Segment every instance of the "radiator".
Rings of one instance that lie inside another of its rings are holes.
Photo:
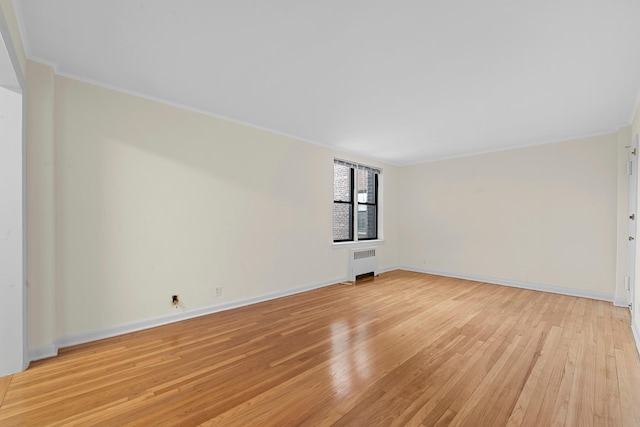
[[[348,280],[354,282],[355,282],[357,276],[364,274],[371,273],[375,276],[377,275],[377,265],[376,248],[363,248],[359,249],[350,249],[349,266],[349,271]]]

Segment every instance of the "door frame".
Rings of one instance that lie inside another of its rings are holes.
[[[634,135],[632,144],[629,148],[628,159],[628,218],[627,216],[629,241],[627,246],[628,262],[627,274],[629,278],[627,288],[630,308],[633,321],[634,311],[633,307],[635,296],[635,276],[637,248],[637,243],[636,239],[637,233],[637,219],[638,169],[638,135]]]

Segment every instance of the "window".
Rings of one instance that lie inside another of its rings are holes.
[[[333,216],[333,236],[334,242],[342,242],[378,239],[378,185],[380,170],[375,168],[335,159],[334,164],[334,193]]]
[[[334,242],[353,241],[353,223],[354,201],[353,193],[354,183],[354,168],[349,165],[336,160],[334,163],[334,177],[333,234]]]

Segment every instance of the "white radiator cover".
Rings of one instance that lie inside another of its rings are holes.
[[[349,255],[349,268],[348,281],[355,281],[357,276],[362,274],[373,273],[375,277],[378,275],[377,264],[376,247],[368,248],[351,249]]]

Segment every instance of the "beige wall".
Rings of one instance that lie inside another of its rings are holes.
[[[617,174],[617,134],[602,136],[435,162],[402,168],[400,175],[402,220],[400,230],[401,264],[414,269],[444,272],[450,274],[494,278],[502,280],[574,289],[611,297],[614,293],[616,268]]]
[[[178,293],[185,309],[204,307],[346,278],[348,250],[332,248],[332,225],[333,157],[354,158],[316,145],[62,77],[55,77],[56,150],[55,165],[56,336],[62,336],[114,326],[170,313],[170,296]],[[394,201],[392,190],[384,202],[384,230],[387,242],[379,248],[381,268],[397,266]],[[383,168],[384,186],[394,187],[395,167],[368,162]],[[223,286],[223,297],[215,297],[214,287]]]
[[[376,163],[282,136],[58,76],[46,65],[28,62],[29,204],[30,208],[29,325],[31,347],[43,346],[62,336],[153,318],[170,312],[169,295],[179,293],[187,310],[345,278],[347,264],[346,249],[333,249],[328,232],[331,228],[332,159],[336,156],[372,164]],[[398,168],[383,164],[385,244],[380,247],[382,269],[401,264],[411,268],[568,288],[616,297],[616,233],[618,209],[619,134]],[[214,287],[223,286],[223,297],[214,297]]]
[[[33,164],[55,165],[54,189],[45,168],[34,177],[41,193],[34,202],[56,210],[38,217],[40,222],[54,221],[55,227],[43,226],[37,241],[55,245],[54,251],[39,247],[41,262],[29,272],[35,283],[40,282],[42,292],[30,292],[30,307],[44,307],[30,314],[31,345],[46,345],[54,337],[107,328],[170,313],[169,296],[178,292],[187,310],[344,278],[347,269],[346,249],[334,249],[330,243],[332,174],[331,167],[334,156],[375,164],[308,143],[54,75],[47,66],[36,64],[29,68],[30,84],[39,81],[55,100],[55,160],[44,150]],[[380,247],[382,269],[401,264],[411,268],[569,288],[613,297],[616,293],[616,244],[618,177],[618,134],[399,168],[383,164],[385,244]],[[50,110],[40,104],[33,131],[40,129]],[[214,287],[223,286],[223,298],[214,297]],[[46,87],[53,78],[56,89]],[[45,283],[54,274],[55,283]]]
[[[52,343],[56,338],[54,324],[57,297],[55,286],[56,271],[55,262],[55,151],[54,73],[51,67],[27,60],[27,69],[26,78],[28,86],[26,101],[27,107],[27,210],[28,240],[27,251],[28,311],[29,315],[28,328],[29,346],[33,347],[47,343]]]

